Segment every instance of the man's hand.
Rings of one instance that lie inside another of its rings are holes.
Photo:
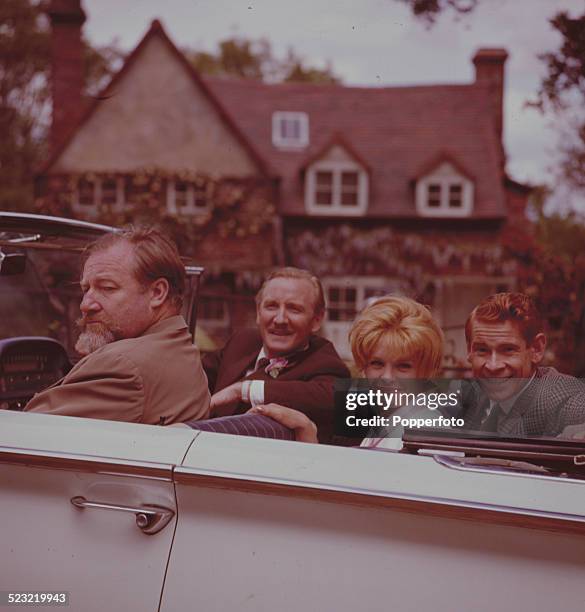
[[[235,408],[242,399],[242,382],[238,381],[212,395],[210,405],[210,410],[213,416],[213,411],[216,409],[229,406]]]
[[[273,403],[255,406],[248,411],[249,413],[262,414],[268,416],[288,428],[294,430],[296,441],[311,443],[318,443],[317,432],[317,426],[302,412]]]
[[[565,427],[561,433],[558,437],[559,438],[578,440],[585,440],[585,424],[580,424],[578,425],[572,425]]]

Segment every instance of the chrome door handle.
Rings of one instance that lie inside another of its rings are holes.
[[[102,502],[90,501],[82,496],[75,496],[70,500],[73,505],[81,510],[89,508],[112,510],[135,514],[137,527],[144,533],[148,535],[152,535],[157,533],[163,529],[171,520],[174,516],[174,511],[160,506],[152,505],[144,505],[140,507],[134,507],[104,503]]]

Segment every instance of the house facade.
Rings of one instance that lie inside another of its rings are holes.
[[[462,326],[471,308],[486,294],[514,287],[515,264],[505,258],[501,237],[512,219],[523,219],[529,189],[507,177],[502,139],[505,49],[481,49],[472,57],[477,75],[471,84],[373,88],[306,84],[268,84],[256,81],[207,77],[196,73],[170,39],[157,20],[105,90],[70,123],[58,126],[52,136],[52,155],[38,176],[39,207],[88,219],[120,221],[149,215],[175,225],[189,253],[209,270],[201,320],[210,332],[224,333],[254,317],[251,296],[269,269],[284,264],[307,268],[323,279],[329,303],[325,332],[348,358],[347,333],[352,320],[370,298],[392,292],[414,296],[430,306],[446,332],[449,363],[457,367],[465,353]],[[81,32],[80,1],[59,1],[61,15],[54,24],[54,62],[64,62],[58,45],[71,45],[72,31]],[[55,91],[55,109],[64,104]],[[69,22],[62,17],[70,8]]]

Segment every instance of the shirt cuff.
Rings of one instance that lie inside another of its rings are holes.
[[[244,384],[248,383],[248,386],[246,390],[248,399],[247,401],[253,406],[264,404],[264,381],[254,380],[252,381],[245,381]],[[242,390],[242,395],[244,395],[244,387]]]

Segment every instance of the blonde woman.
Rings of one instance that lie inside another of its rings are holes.
[[[428,379],[439,375],[443,354],[443,333],[426,307],[406,297],[391,296],[378,299],[359,314],[353,325],[349,335],[350,345],[356,366],[364,377],[370,379]],[[316,426],[303,413],[275,404],[254,407],[252,411],[269,416],[295,431],[296,440],[317,443]],[[401,429],[391,428],[383,432],[385,437],[368,437],[362,442],[362,446],[377,446],[400,448]],[[411,417],[428,416],[428,409],[419,407],[403,406],[395,414]]]

